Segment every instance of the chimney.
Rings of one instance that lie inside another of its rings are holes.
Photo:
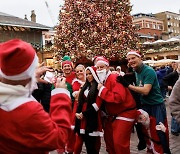
[[[30,18],[31,16],[31,21],[34,22],[36,22],[36,15],[34,10],[31,11],[31,15]]]
[[[28,20],[27,17],[26,13],[24,19]]]

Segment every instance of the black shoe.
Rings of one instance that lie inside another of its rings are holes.
[[[171,134],[175,136],[179,136],[179,134],[180,133],[176,132],[171,131]]]
[[[137,147],[139,151],[142,150],[144,150],[146,147],[146,142],[145,141],[143,142],[141,141],[139,142]]]

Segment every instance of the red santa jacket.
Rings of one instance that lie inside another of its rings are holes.
[[[156,128],[156,120],[155,118],[151,116],[150,119],[150,124],[148,128],[147,129],[144,125],[142,131],[145,137],[146,142],[147,146],[147,152],[161,154],[163,154],[163,148],[160,142],[159,136],[158,136]],[[168,144],[169,142],[169,134],[167,120],[165,120],[164,124],[166,128],[166,132],[165,133]]]
[[[33,99],[25,97],[25,98],[22,97],[17,99],[13,99],[11,103],[19,103],[14,108],[12,104],[12,110],[8,111],[0,108],[0,126],[1,124],[0,131],[0,153],[7,154],[27,153],[38,154],[46,153],[53,150],[64,147],[65,143],[67,142],[68,136],[70,129],[70,114],[71,112],[69,91],[59,88],[52,91],[52,96],[50,106],[50,115],[44,111],[40,103],[37,102]]]
[[[105,101],[105,109],[108,115],[113,115],[117,116],[116,120],[119,117],[123,119],[124,117],[126,118],[130,118],[134,119],[136,114],[135,107],[136,109],[136,105],[134,100],[128,88],[126,88],[121,84],[116,81],[117,75],[118,74],[113,74],[109,72],[107,76],[107,78],[103,87],[99,90],[99,97]],[[98,103],[97,106],[99,107]]]

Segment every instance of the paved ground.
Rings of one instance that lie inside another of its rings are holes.
[[[171,153],[174,154],[180,154],[180,136],[175,136],[171,134],[170,135],[170,145]],[[137,138],[136,132],[134,133],[132,133],[131,138],[131,145],[130,150],[131,148],[131,154],[146,154],[146,150],[140,151],[137,150],[138,139]],[[102,138],[102,143],[101,147],[100,154],[107,154],[107,152],[105,150],[105,144],[103,139]],[[171,119],[170,113],[168,105],[168,103],[166,103],[167,112],[168,118],[169,127],[170,127],[170,123]],[[86,154],[86,150],[85,147],[83,147],[82,154]],[[51,154],[56,154],[56,152],[51,152]]]

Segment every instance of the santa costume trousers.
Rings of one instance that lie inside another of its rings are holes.
[[[104,125],[104,137],[106,145],[106,148],[109,154],[130,154],[130,138],[132,130],[134,123],[134,122],[127,121],[123,120],[115,119],[114,121],[106,119],[105,118]]]

